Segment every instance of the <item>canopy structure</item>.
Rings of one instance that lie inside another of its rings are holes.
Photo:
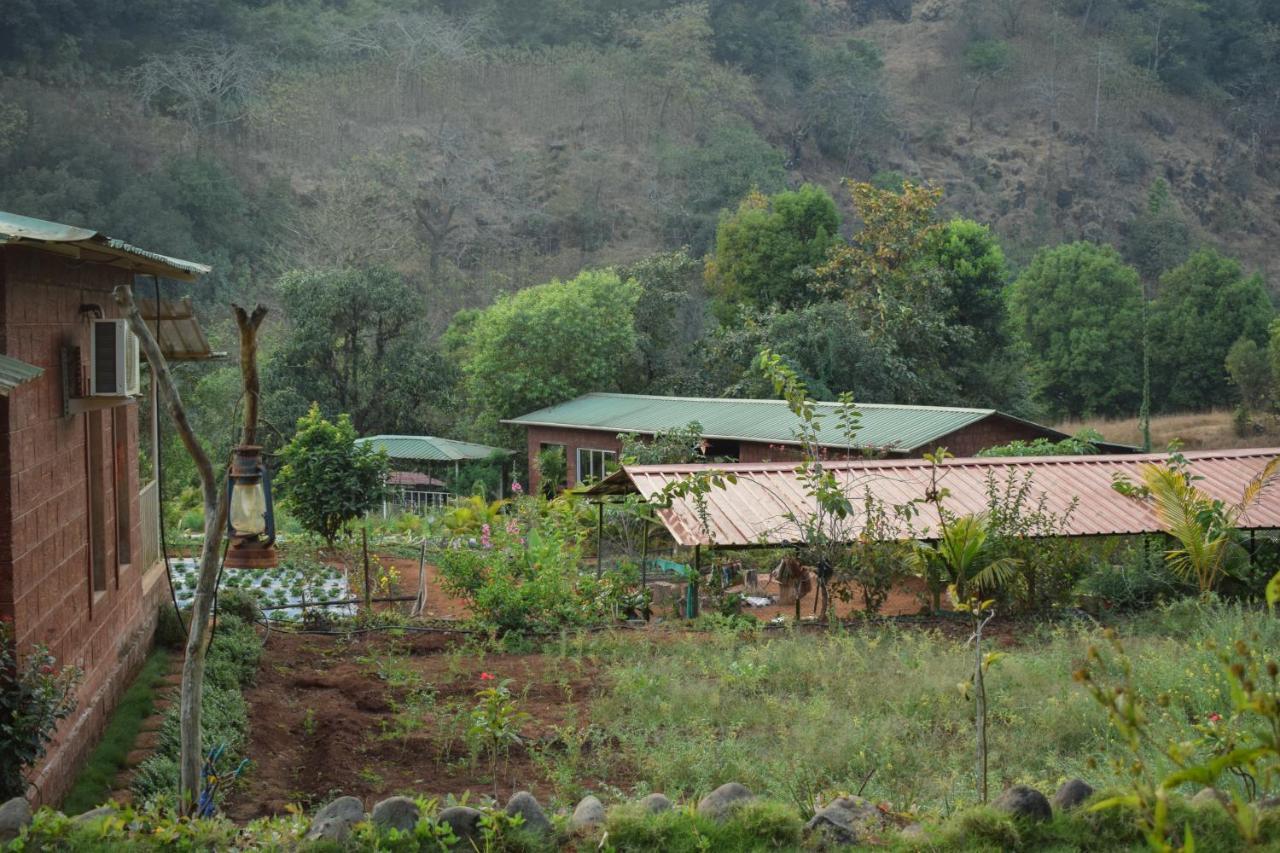
[[[161,299],[158,304],[155,299],[138,299],[137,303],[143,319],[156,339],[167,361],[195,361],[206,360],[221,356],[226,353],[214,353],[198,321],[190,297],[184,297],[177,301]]]
[[[798,479],[795,463],[735,463],[638,466],[625,466],[584,492],[600,500],[613,495],[636,494],[659,505],[656,514],[678,545],[690,547],[711,544],[731,548],[790,545],[802,539],[797,519],[811,518],[817,507]],[[948,511],[960,515],[987,510],[990,490],[1027,482],[1033,502],[1044,496],[1046,509],[1065,521],[1055,535],[1073,537],[1153,533],[1162,530],[1148,501],[1118,493],[1112,484],[1120,476],[1138,483],[1143,463],[1165,464],[1164,454],[1000,458],[953,458],[939,465],[937,486],[950,492],[943,502]],[[939,522],[935,508],[923,500],[911,524],[895,517],[891,508],[926,497],[934,472],[928,461],[892,460],[826,462],[857,506],[867,493],[887,507],[895,539],[932,539]],[[1185,452],[1197,486],[1214,498],[1235,503],[1270,460],[1280,455],[1280,448]],[[705,495],[706,524],[691,498],[673,498],[666,505],[664,491],[669,484],[712,471],[735,475],[736,481],[713,487]],[[1280,529],[1280,486],[1264,491],[1240,520],[1242,529]],[[862,533],[862,520],[856,512],[836,537],[851,541]]]
[[[417,462],[458,462],[484,460],[496,454],[511,456],[513,451],[480,444],[431,436],[389,435],[378,435],[359,439],[358,443],[372,444],[376,449],[384,450],[390,459]]]
[[[29,364],[8,356],[0,355],[0,395],[7,396],[19,385],[39,377],[44,372],[43,368]]]
[[[184,281],[195,281],[199,276],[210,272],[210,266],[149,251],[89,229],[19,215],[0,210],[0,245],[30,246],[76,259],[90,261],[124,269],[140,274],[151,274]]]

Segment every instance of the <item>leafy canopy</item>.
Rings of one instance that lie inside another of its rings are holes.
[[[284,464],[276,480],[276,485],[287,508],[307,531],[320,536],[331,546],[350,521],[357,519],[378,507],[385,494],[389,464],[385,451],[377,450],[367,443],[356,443],[357,434],[349,416],[340,414],[336,422],[330,422],[321,415],[319,407],[313,404],[308,414],[299,420],[296,434],[279,452]]]

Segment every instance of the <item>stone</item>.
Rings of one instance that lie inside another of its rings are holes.
[[[524,818],[523,829],[541,835],[550,835],[554,828],[535,797],[529,791],[519,791],[512,795],[507,804],[505,810],[509,817],[519,815]]]
[[[352,796],[343,796],[330,802],[319,810],[313,819],[306,838],[312,840],[322,839],[343,842],[349,837],[353,826],[365,818],[362,801]]]
[[[482,837],[480,822],[483,816],[481,812],[473,808],[462,806],[454,806],[441,810],[437,817],[437,821],[450,827],[458,842],[454,849],[463,850],[475,850],[480,846]]]
[[[416,802],[408,797],[400,796],[393,796],[377,803],[373,808],[371,814],[371,820],[373,824],[381,829],[394,829],[404,832],[412,832],[420,819],[420,811]]]
[[[1255,807],[1260,811],[1269,810],[1280,808],[1280,796],[1269,796],[1260,800],[1255,803]]]
[[[1230,804],[1231,801],[1228,795],[1211,787],[1205,787],[1195,794],[1189,802],[1193,807],[1200,808],[1210,804],[1216,804],[1225,807]]]
[[[641,808],[647,812],[654,814],[669,811],[673,808],[672,802],[662,793],[655,792],[647,795],[639,801]]]
[[[827,846],[848,846],[856,844],[865,836],[883,828],[885,822],[884,815],[872,802],[856,796],[844,796],[836,799],[818,811],[805,825],[806,834],[818,836]]]
[[[744,786],[736,782],[730,782],[722,785],[707,795],[699,802],[697,810],[700,815],[716,820],[720,820],[727,816],[730,812],[740,807],[754,798],[751,792]]]
[[[914,843],[924,842],[928,839],[929,833],[921,823],[913,823],[905,826],[899,831],[899,836],[902,840]]]
[[[28,826],[32,821],[32,814],[29,803],[23,797],[17,797],[7,801],[0,806],[0,844],[6,843],[16,838],[24,827]]]
[[[1039,821],[1051,820],[1052,809],[1048,800],[1041,792],[1027,786],[1017,785],[1002,792],[992,803],[993,808],[1024,819]]]
[[[1078,779],[1072,779],[1062,784],[1051,799],[1051,807],[1058,810],[1068,810],[1076,808],[1086,802],[1094,794],[1094,789],[1082,780]]]
[[[78,823],[91,823],[99,819],[113,814],[116,812],[115,808],[109,805],[104,805],[82,813],[73,817],[72,820]]]
[[[606,812],[604,806],[598,798],[592,795],[586,795],[578,804],[574,810],[569,822],[569,827],[571,831],[576,833],[593,831],[604,823],[606,819]]]

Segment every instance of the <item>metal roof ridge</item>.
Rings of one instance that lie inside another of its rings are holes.
[[[747,397],[719,397],[635,394],[623,392],[587,392],[569,400],[542,407],[534,412],[557,408],[582,399],[604,397],[630,399],[644,399],[689,402],[728,403],[764,403],[788,406],[787,400],[769,398]],[[902,409],[992,414],[996,413],[1007,414],[996,409],[975,407],[916,404],[882,403],[860,402],[855,400],[853,406],[858,407]],[[815,404],[821,406],[836,406],[841,405],[840,401],[822,400],[814,400]]]

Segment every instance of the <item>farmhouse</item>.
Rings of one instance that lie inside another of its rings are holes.
[[[119,320],[111,290],[142,275],[192,281],[210,268],[149,252],[89,230],[0,212],[0,474],[0,618],[11,621],[19,653],[38,643],[47,645],[60,663],[78,666],[83,672],[75,714],[63,724],[46,759],[33,776],[35,802],[56,802],[71,785],[73,776],[150,647],[158,605],[169,596],[164,566],[158,559],[159,505],[155,482],[139,486],[139,358],[137,342]],[[199,346],[203,339],[189,317],[182,321],[187,346]],[[161,343],[180,330],[177,310],[170,326],[162,327]],[[165,313],[151,302],[152,316]]]
[[[617,437],[622,432],[646,436],[698,422],[705,440],[703,451],[707,457],[742,462],[788,461],[797,458],[795,431],[800,421],[781,400],[670,397],[608,393],[592,393],[503,422],[527,428],[527,449],[532,482],[537,487],[537,455],[548,448],[564,448],[568,486],[602,479],[616,465],[621,445]],[[917,457],[944,446],[957,456],[971,456],[985,448],[1018,440],[1031,441],[1041,438],[1056,441],[1069,437],[1065,433],[991,409],[857,403],[861,418],[857,447],[848,448],[835,416],[836,403],[818,403],[819,413],[825,414],[820,441],[836,455],[852,449],[858,453],[894,457]],[[1104,445],[1100,450],[1127,451],[1122,445]]]
[[[507,482],[509,461],[512,451],[475,443],[431,436],[395,435],[378,435],[358,439],[357,443],[370,445],[386,453],[393,469],[388,479],[395,501],[402,510],[419,511],[425,508],[445,505],[452,497],[443,478],[452,475],[456,483],[463,465],[480,462],[495,462],[501,470],[500,484]]]

